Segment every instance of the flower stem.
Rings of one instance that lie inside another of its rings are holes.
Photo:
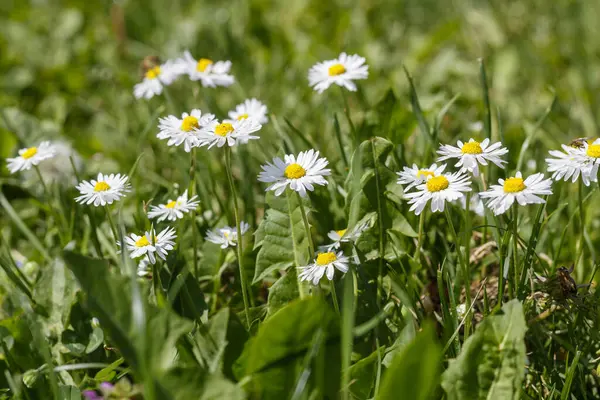
[[[580,224],[580,236],[579,247],[574,265],[574,268],[578,268],[578,265],[584,252],[585,218],[584,210],[583,205],[583,186],[582,179],[579,179],[578,186],[578,196]]]
[[[196,211],[192,210],[190,213],[192,233],[193,262],[194,268],[194,275],[197,280],[199,276],[198,255],[198,244],[196,220]],[[191,198],[195,193],[196,187],[195,183],[196,161],[196,148],[193,148],[191,152],[191,159],[189,175],[188,198]]]
[[[218,299],[218,294],[220,287],[221,280],[220,277],[220,270],[223,263],[225,254],[222,249],[219,249],[219,259],[213,280],[213,302],[211,308],[211,313],[215,313],[217,309]]]
[[[296,248],[297,243],[292,225],[293,225],[292,216],[293,209],[291,204],[290,189],[286,190],[286,197],[288,208],[288,214],[290,223],[293,247],[295,274],[298,288],[299,298],[302,299],[306,296],[305,287],[302,281],[299,276],[300,272],[301,261],[298,258]]]
[[[105,212],[106,212],[110,227],[115,241],[119,241],[119,238],[117,232],[116,227],[112,218],[112,216],[108,205],[105,205]]]
[[[513,293],[518,293],[519,289],[518,286],[519,282],[518,259],[518,205],[516,202],[513,206],[513,233],[513,241],[512,239],[513,245],[513,274],[515,280],[513,286]]]
[[[419,224],[417,242],[417,246],[414,257],[415,260],[418,264],[420,261],[420,257],[422,245],[424,224],[426,210],[423,210],[423,211],[420,216],[419,220]]]
[[[464,238],[465,256],[464,258],[466,275],[465,276],[465,289],[468,285],[468,291],[470,292],[470,243],[472,234],[471,227],[471,212],[470,208],[471,198],[471,192],[466,192],[465,217],[465,227]],[[470,330],[471,320],[469,316],[471,307],[470,301],[468,301],[466,305],[467,314],[465,321],[465,337],[467,337]]]
[[[350,115],[350,111],[346,95],[344,88],[340,87],[340,90],[342,95],[344,110],[344,112],[351,130],[355,143],[356,148],[358,148],[359,144],[359,140],[357,132],[353,123]]]
[[[303,222],[305,229],[308,241],[309,249],[310,254],[309,259],[313,257],[315,253],[314,244],[313,244],[311,232],[307,214],[306,214],[302,199],[298,192],[295,192],[298,201],[302,216]]]
[[[227,145],[225,149],[226,169],[231,195],[233,203],[234,213],[237,232],[237,244],[236,248],[240,275],[240,282],[242,290],[242,294],[244,305],[246,321],[249,330],[251,325],[248,305],[249,303],[248,298],[246,276],[243,266],[243,239],[241,229],[241,223],[239,215],[237,200],[237,195],[233,179],[231,167],[231,148]]]
[[[332,279],[330,282],[331,292],[334,308],[337,314],[339,315],[340,313],[338,301],[338,299],[335,287],[335,283]]]
[[[43,189],[46,200],[50,209],[50,212],[54,218],[55,224],[62,224],[64,221],[60,218],[60,214],[56,212],[56,210],[52,204],[52,197],[50,192],[42,176],[38,166],[34,164],[34,168],[41,184]],[[64,245],[65,241],[63,235],[63,230],[59,226],[58,233],[59,237],[62,245]]]

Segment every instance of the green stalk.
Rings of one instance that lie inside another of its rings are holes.
[[[579,248],[577,253],[575,262],[574,267],[577,268],[582,256],[584,252],[584,248],[585,218],[583,204],[583,184],[582,179],[579,179],[578,186],[578,200],[580,223],[580,235]]]
[[[423,211],[420,216],[419,221],[418,235],[417,242],[417,246],[414,257],[415,260],[418,264],[420,261],[420,257],[422,244],[423,236],[424,223],[426,210],[423,210]]]
[[[308,241],[310,255],[309,259],[310,258],[314,257],[315,253],[314,244],[313,244],[311,232],[307,214],[306,214],[302,199],[299,193],[295,191],[295,194],[297,198],[301,212],[304,226],[306,233]]]
[[[218,292],[220,288],[220,276],[219,272],[224,261],[225,254],[222,249],[219,249],[219,259],[213,280],[213,299],[214,297],[213,303],[211,307],[211,313],[215,313],[217,309],[218,297]]]
[[[469,272],[460,250],[460,241],[452,221],[448,207],[445,207],[445,213],[454,241],[457,245],[457,256],[458,260],[463,272],[463,280],[466,299],[466,304],[469,305],[471,304],[470,286]],[[465,334],[468,332],[465,330]]]
[[[519,256],[518,252],[519,246],[519,233],[517,227],[518,227],[519,211],[519,204],[515,203],[513,206],[513,230],[512,234],[513,238],[512,242],[513,244],[513,274],[515,280],[513,284],[513,293],[518,293],[519,289],[519,270],[518,272],[519,264]]]
[[[246,276],[243,266],[243,239],[241,229],[241,223],[239,215],[237,200],[237,195],[233,179],[231,167],[231,148],[228,146],[225,147],[225,158],[226,170],[233,204],[237,235],[237,244],[236,248],[239,267],[241,288],[242,288],[242,294],[244,305],[246,321],[249,330],[251,325],[248,305],[249,303],[248,298]]]
[[[355,141],[355,145],[358,149],[360,142],[358,137],[357,132],[351,118],[347,99],[346,94],[344,90],[344,88],[340,87],[340,92],[341,90],[343,100],[344,108],[344,112],[351,130],[353,136]]]
[[[199,276],[198,255],[198,247],[197,228],[195,220],[196,212],[194,209],[190,214],[191,222],[192,226],[192,241],[193,255],[194,275],[197,280]],[[189,174],[190,180],[188,188],[188,198],[191,198],[195,193],[196,187],[195,183],[196,161],[196,148],[193,148],[191,152],[191,162]]]
[[[109,223],[115,241],[119,241],[119,237],[118,237],[116,228],[110,212],[109,207],[108,205],[105,205],[105,210]]]
[[[63,220],[56,211],[52,204],[52,197],[50,192],[42,176],[38,166],[34,164],[34,169],[36,173],[43,188],[44,194],[50,210],[50,212],[54,218],[55,224],[59,225],[59,221],[62,225]],[[63,231],[62,227],[59,227],[58,232],[59,237],[62,245],[66,244],[65,240],[63,236]]]
[[[306,294],[304,285],[299,276],[299,269],[301,265],[301,261],[297,259],[296,240],[293,228],[291,230],[293,249],[294,259],[295,273],[298,289],[300,299],[304,298]],[[292,208],[290,200],[290,189],[286,189],[286,197],[288,208],[288,215],[290,226],[291,228],[293,225],[292,212]],[[301,209],[302,214],[304,219],[304,211],[305,210]]]
[[[335,283],[332,279],[332,281],[330,281],[331,292],[334,308],[337,314],[339,315],[340,313],[339,305],[338,303],[338,299],[335,287]]]

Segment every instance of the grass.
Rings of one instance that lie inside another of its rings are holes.
[[[383,0],[373,2],[251,1],[99,2],[68,0],[43,4],[9,1],[0,3],[0,156],[4,159],[43,140],[66,144],[73,152],[26,172],[14,174],[0,167],[0,332],[0,398],[78,398],[108,381],[115,385],[112,396],[155,399],[226,398],[393,398],[401,391],[411,398],[590,399],[600,396],[597,370],[599,361],[597,269],[599,186],[555,181],[546,204],[526,206],[498,217],[488,210],[483,217],[452,204],[446,213],[412,213],[395,174],[405,166],[429,167],[439,146],[473,138],[501,141],[509,150],[506,168],[486,167],[473,185],[475,193],[520,169],[525,176],[546,171],[547,152],[580,137],[598,137],[600,35],[596,24],[600,6],[593,0],[522,1],[502,2]],[[269,107],[269,121],[259,132],[261,138],[230,150],[198,148],[189,154],[156,138],[158,118],[199,108],[220,118],[248,97],[256,97]],[[139,101],[132,96],[141,61],[150,54],[172,59],[188,48],[197,57],[232,60],[235,85],[211,89],[181,77],[161,96]],[[275,198],[257,178],[261,166],[274,157],[315,148],[329,161],[329,182],[302,199],[290,193]],[[359,262],[316,288],[298,281],[296,268],[314,260],[314,249],[329,243],[328,232],[364,225],[369,227],[357,241],[342,245],[343,252]],[[114,238],[172,225],[177,231],[176,245],[166,261],[155,264],[151,278],[136,277],[137,262],[118,252]],[[342,51],[366,57],[370,78],[358,82],[357,93],[332,88],[319,95],[308,86],[307,71],[314,63],[335,57]],[[133,190],[106,210],[77,204],[75,184],[100,172],[129,174]],[[197,212],[175,223],[149,221],[146,215],[149,205],[164,204],[187,188],[202,201]],[[241,220],[251,225],[239,247],[224,249],[205,240],[207,231],[228,226],[239,230]]]

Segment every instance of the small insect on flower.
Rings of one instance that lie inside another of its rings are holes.
[[[106,175],[99,173],[96,180],[87,181],[83,181],[76,186],[76,187],[82,195],[74,199],[81,204],[94,204],[94,206],[104,206],[118,200],[126,195],[130,188],[127,175],[115,174]]]
[[[193,109],[190,113],[183,113],[180,119],[173,115],[159,119],[157,139],[168,139],[167,146],[179,146],[183,143],[185,152],[190,152],[192,148],[200,146],[200,129],[209,125],[216,119],[213,114],[202,114],[201,110],[197,109]]]
[[[573,183],[580,177],[585,185],[589,186],[590,182],[597,182],[597,175],[592,173],[594,169],[593,162],[586,155],[585,145],[581,143],[581,146],[570,146],[562,145],[563,151],[553,150],[548,152],[554,158],[545,158],[548,165],[548,172],[553,172],[552,179],[557,181],[562,180],[567,181],[570,179]]]
[[[433,212],[444,211],[446,201],[454,201],[463,196],[465,192],[471,191],[471,182],[469,176],[460,172],[448,173],[436,176],[428,176],[426,182],[417,186],[417,191],[406,194],[405,195],[411,205],[410,211],[414,211],[416,215],[420,215],[425,208],[429,200],[431,200],[431,209]]]
[[[521,172],[517,172],[515,176],[505,179],[498,179],[499,185],[492,185],[488,191],[479,193],[479,197],[488,198],[487,206],[492,209],[495,215],[499,215],[505,213],[513,204],[516,200],[518,204],[523,206],[529,204],[540,204],[546,202],[539,195],[552,195],[551,186],[552,182],[551,179],[544,179],[544,175],[541,173],[534,174],[523,180]]]
[[[397,183],[401,185],[406,185],[403,190],[407,191],[416,186],[426,181],[428,177],[441,175],[446,167],[446,163],[438,166],[434,162],[430,167],[425,169],[421,169],[415,164],[411,167],[403,167],[403,171],[396,173],[399,177]]]
[[[167,62],[161,65],[156,65],[146,70],[142,82],[135,85],[134,88],[134,96],[139,99],[141,98],[150,99],[155,95],[159,95],[163,92],[163,87],[171,84],[181,73],[181,67],[169,59]]]
[[[7,158],[7,166],[11,173],[13,174],[19,171],[29,170],[32,166],[36,166],[42,162],[55,156],[56,152],[55,146],[48,141],[45,141],[40,143],[37,147],[31,147],[18,150],[18,157],[12,158]]]
[[[206,240],[215,244],[219,244],[222,249],[230,247],[236,247],[238,238],[236,227],[232,227],[226,226],[226,227],[211,231],[207,232]],[[249,228],[249,224],[243,221],[242,221],[240,225],[241,232],[243,236],[247,232]]]
[[[197,196],[194,196],[188,200],[188,192],[186,189],[184,193],[175,200],[169,199],[166,204],[161,204],[158,206],[151,206],[148,216],[150,219],[158,217],[157,222],[160,222],[164,220],[174,221],[183,218],[185,213],[195,210],[199,206],[199,201],[196,202]]]
[[[368,221],[363,223],[356,225],[350,230],[346,229],[330,231],[327,237],[333,241],[330,245],[326,246],[327,251],[331,251],[340,248],[341,244],[344,243],[356,242],[360,237],[363,232],[370,228],[370,224]]]
[[[272,163],[267,162],[267,164],[261,166],[262,170],[258,177],[259,182],[272,183],[265,191],[273,190],[276,196],[281,195],[289,185],[290,189],[297,191],[302,197],[306,197],[307,191],[314,191],[314,185],[327,185],[328,183],[324,177],[330,175],[330,169],[326,169],[328,162],[326,158],[319,158],[319,152],[312,149],[307,151],[299,153],[297,157],[293,155],[285,155],[283,160],[278,157],[274,158]]]
[[[156,264],[156,256],[166,261],[166,257],[169,251],[173,249],[175,244],[174,240],[177,236],[175,232],[174,228],[170,227],[163,230],[157,236],[155,230],[148,231],[140,236],[132,233],[125,238],[125,243],[131,259],[134,259],[139,257],[146,256],[151,264]],[[117,242],[117,246],[121,246],[121,242]]]
[[[224,121],[220,123],[216,120],[211,121],[208,125],[199,131],[199,146],[208,146],[209,149],[216,145],[218,148],[222,147],[226,144],[231,147],[237,144],[245,144],[251,139],[259,139],[260,137],[251,134],[260,130],[263,126],[254,119],[242,119],[229,122]]]
[[[505,161],[500,157],[508,153],[508,149],[504,148],[500,142],[495,143],[490,145],[490,140],[486,138],[480,143],[471,138],[466,144],[459,140],[457,143],[458,147],[450,145],[442,145],[437,152],[441,155],[436,161],[443,161],[454,158],[460,159],[454,166],[461,167],[460,172],[470,171],[475,177],[479,177],[479,164],[486,166],[489,161],[495,164],[500,168],[504,168]]]
[[[344,256],[342,252],[326,252],[324,253],[319,253],[313,263],[307,266],[300,267],[301,271],[298,277],[303,281],[309,281],[316,286],[325,274],[329,280],[333,280],[336,269],[344,273],[348,272],[349,257]]]
[[[183,57],[178,59],[176,62],[180,67],[183,73],[187,74],[191,80],[196,81],[200,80],[203,86],[206,87],[229,86],[235,82],[234,76],[229,74],[232,65],[230,61],[217,61],[215,62],[206,58],[202,58],[198,60],[194,59],[189,51],[185,50]]]
[[[242,103],[236,106],[235,110],[229,111],[228,115],[230,119],[228,122],[250,118],[255,120],[259,123],[264,125],[268,122],[267,113],[267,107],[262,103],[256,99],[252,98],[246,100]]]
[[[315,89],[318,93],[322,93],[334,83],[351,91],[357,91],[356,85],[353,80],[368,79],[368,65],[365,65],[365,58],[358,55],[348,55],[342,52],[337,59],[329,60],[317,63],[309,70],[308,75],[309,85]]]

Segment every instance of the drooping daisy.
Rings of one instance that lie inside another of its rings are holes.
[[[408,203],[412,205],[409,211],[413,211],[419,216],[431,199],[431,209],[433,212],[444,211],[445,201],[454,201],[463,196],[465,192],[471,191],[471,182],[469,176],[457,171],[456,173],[448,173],[436,176],[428,176],[426,182],[421,184],[416,187],[417,191],[410,193],[404,195],[409,199]]]
[[[200,137],[199,133],[201,129],[207,126],[216,119],[213,114],[202,114],[201,110],[197,109],[193,109],[190,113],[183,113],[180,119],[173,115],[168,116],[164,118],[160,118],[158,127],[159,131],[156,138],[163,139],[168,139],[167,146],[178,146],[184,143],[184,150],[189,153],[193,147],[197,147],[200,142]]]
[[[336,269],[344,273],[348,272],[349,257],[344,256],[342,252],[326,252],[318,254],[314,262],[308,266],[300,267],[301,271],[298,277],[303,281],[309,281],[316,286],[325,274],[328,280],[333,280]]]
[[[202,58],[198,60],[193,58],[189,51],[186,50],[182,58],[178,59],[177,62],[181,67],[182,71],[187,74],[191,80],[196,81],[200,80],[203,86],[206,87],[229,86],[235,82],[234,76],[229,74],[231,67],[231,61],[219,61],[215,62],[206,58]]]
[[[149,256],[144,256],[139,262],[137,268],[137,275],[140,277],[145,277],[150,275],[151,273],[150,261],[148,257]]]
[[[94,204],[94,206],[104,206],[118,200],[122,197],[124,197],[129,190],[130,187],[127,175],[115,174],[106,175],[99,173],[96,180],[92,179],[91,181],[83,181],[78,185],[76,187],[82,195],[74,199],[81,204]]]
[[[218,147],[222,147],[226,144],[231,147],[237,144],[245,144],[251,139],[259,139],[259,136],[255,136],[250,134],[260,130],[263,126],[253,119],[242,119],[229,122],[224,121],[220,123],[216,120],[211,121],[208,125],[199,131],[199,146],[208,146],[209,149],[216,145]]]
[[[18,157],[12,158],[7,158],[7,166],[11,173],[13,174],[19,171],[29,170],[32,166],[36,166],[44,160],[54,157],[56,153],[55,148],[48,140],[40,143],[37,147],[31,147],[18,150]]]
[[[342,243],[356,242],[359,238],[361,234],[365,231],[370,228],[370,223],[369,221],[356,225],[350,230],[346,229],[330,231],[327,237],[333,241],[330,245],[326,246],[327,251],[331,251],[337,249],[339,249]]]
[[[570,178],[573,183],[581,176],[582,181],[586,186],[590,186],[590,181],[597,182],[597,174],[592,174],[593,170],[593,162],[590,162],[583,147],[575,147],[562,145],[563,151],[556,150],[552,150],[548,153],[555,158],[545,158],[548,165],[548,172],[553,172],[552,179],[557,181],[561,180],[568,181]]]
[[[133,259],[143,256],[147,256],[150,263],[152,264],[156,263],[156,256],[166,261],[166,257],[169,251],[173,249],[175,244],[174,240],[177,236],[175,232],[174,228],[170,227],[163,230],[157,236],[155,230],[147,231],[143,235],[139,236],[133,233],[125,238],[125,243],[130,256]],[[116,243],[121,246],[120,242]]]
[[[246,100],[242,103],[236,106],[235,110],[229,111],[228,115],[231,120],[240,120],[248,118],[254,119],[261,124],[265,125],[268,121],[267,116],[267,107],[262,103],[256,99],[252,98]]]
[[[506,162],[500,157],[508,153],[508,149],[504,148],[500,142],[495,143],[490,145],[490,140],[486,138],[480,143],[471,138],[466,144],[459,140],[457,143],[458,147],[450,145],[442,145],[437,152],[441,155],[436,161],[444,161],[453,158],[458,158],[459,160],[454,166],[461,167],[460,172],[470,171],[475,177],[479,177],[479,164],[484,165],[488,165],[488,161],[492,162],[502,169]]]
[[[402,172],[396,172],[399,177],[397,183],[402,185],[406,185],[403,190],[407,191],[416,186],[426,181],[428,176],[437,176],[442,174],[446,167],[446,163],[438,166],[434,162],[429,168],[425,169],[419,169],[415,163],[412,167],[404,167]]]
[[[329,60],[315,64],[309,71],[308,76],[310,86],[314,88],[317,92],[322,93],[334,83],[351,91],[357,90],[354,80],[365,79],[368,77],[368,65],[365,65],[365,58],[358,55],[348,55],[342,52],[337,59]]]
[[[222,228],[207,232],[206,240],[219,245],[223,249],[230,247],[236,247],[238,238],[237,233],[237,227],[231,227],[227,226]],[[243,221],[242,221],[240,225],[242,236],[247,232],[249,228],[249,224]]]
[[[188,192],[186,189],[184,193],[175,200],[169,199],[166,204],[161,204],[158,206],[151,206],[148,216],[150,219],[158,217],[157,222],[160,222],[166,219],[172,221],[183,218],[185,213],[195,210],[199,206],[199,201],[195,201],[198,196],[194,196],[188,200]]]
[[[475,212],[476,215],[483,217],[485,213],[483,202],[477,193],[471,195],[470,200],[470,211]],[[466,195],[462,195],[457,201],[462,208],[466,210]]]
[[[272,163],[261,166],[262,170],[258,178],[259,182],[273,183],[267,187],[266,191],[273,190],[276,196],[282,195],[288,185],[293,190],[298,192],[303,197],[307,195],[307,190],[314,191],[314,185],[327,185],[327,181],[324,177],[330,175],[330,169],[326,169],[328,162],[326,158],[319,158],[319,152],[312,149],[311,150],[299,153],[297,157],[293,155],[285,155],[283,161],[278,157],[274,158]]]
[[[163,92],[163,87],[171,84],[181,73],[181,68],[171,60],[168,60],[167,62],[161,65],[152,67],[145,72],[142,82],[135,85],[134,88],[134,96],[139,99],[141,98],[150,99],[155,95],[159,95]]]
[[[499,185],[492,185],[488,191],[479,193],[480,197],[484,198],[488,198],[487,206],[492,209],[495,215],[499,215],[505,213],[513,204],[516,200],[522,206],[529,204],[538,204],[546,202],[539,195],[552,195],[551,186],[552,182],[551,179],[544,179],[543,173],[538,173],[530,176],[524,180],[520,171],[515,176],[505,179],[498,179]]]

